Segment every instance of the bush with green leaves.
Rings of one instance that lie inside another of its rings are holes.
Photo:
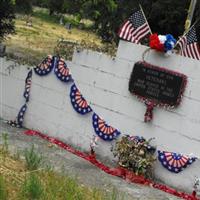
[[[18,13],[31,14],[33,10],[32,5],[32,0],[15,0],[16,8],[16,10]]]
[[[148,141],[141,137],[136,136],[136,137],[127,136],[123,136],[119,141],[117,141],[113,151],[114,156],[118,158],[118,164],[122,167],[126,168],[132,171],[137,175],[142,175],[148,178],[151,178],[153,174],[152,171],[154,162],[156,158],[154,154],[156,149],[152,146],[150,144],[151,139]]]
[[[14,0],[0,0],[0,42],[9,34],[14,33],[15,30],[14,21],[15,16],[14,11]]]
[[[41,164],[42,160],[42,156],[38,154],[35,150],[34,145],[32,145],[31,149],[26,149],[24,153],[25,155],[26,166],[28,170],[37,170]]]

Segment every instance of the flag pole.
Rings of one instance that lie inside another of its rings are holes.
[[[148,22],[145,15],[141,5],[140,3],[139,6],[144,17],[149,27],[150,32],[152,35],[152,32]]]
[[[194,13],[197,1],[198,0],[191,0],[190,2],[190,6],[189,6],[187,18],[185,22],[185,31],[183,32],[188,32],[189,27],[190,28]]]

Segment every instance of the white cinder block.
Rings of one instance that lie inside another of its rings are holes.
[[[127,60],[136,62],[140,60],[142,60],[142,55],[143,53],[148,47],[142,45],[138,45],[133,43],[121,40],[120,40],[118,48],[116,57],[118,58]],[[147,55],[148,57],[148,54]]]
[[[103,54],[86,50],[79,52],[74,52],[73,62],[66,62],[78,88],[95,113],[105,120],[107,124],[112,126],[120,131],[122,135],[126,134],[142,136],[148,139],[155,138],[154,142],[159,150],[173,151],[179,153],[188,154],[192,153],[200,158],[200,136],[199,132],[200,128],[200,62],[192,59],[182,57],[178,55],[173,55],[166,57],[160,53],[151,50],[145,56],[145,60],[149,63],[183,73],[188,76],[188,83],[181,104],[176,109],[170,110],[166,110],[159,108],[154,108],[154,120],[150,123],[144,123],[144,115],[147,107],[128,91],[128,85],[129,79],[134,63],[142,59],[142,54],[148,47],[138,45],[123,41],[120,41],[116,58],[112,58]],[[41,131],[51,136],[56,137],[70,144],[76,145],[79,149],[89,150],[90,141],[95,132],[92,125],[92,112],[84,116],[77,113],[72,107],[69,96],[72,83],[64,83],[57,79],[53,71],[48,76],[41,77],[33,73],[33,79],[30,100],[24,123],[26,127]],[[23,94],[24,88],[24,81],[28,71],[26,66],[18,66],[12,61],[8,61],[4,58],[0,58],[0,117],[7,119],[14,119],[24,102]],[[191,192],[192,188],[191,183],[196,175],[199,174],[200,165],[198,161],[178,175],[170,173],[158,163],[155,165],[155,174],[157,178],[168,184],[186,191]],[[111,161],[113,157],[110,151],[112,143],[107,142],[100,140],[96,152],[105,157],[109,157]],[[16,66],[11,70],[12,66]]]

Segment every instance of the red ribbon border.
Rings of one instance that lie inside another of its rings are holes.
[[[138,176],[136,175],[132,172],[126,169],[120,167],[118,168],[111,168],[107,166],[100,162],[101,161],[96,160],[95,155],[92,155],[84,153],[73,148],[69,145],[57,139],[44,134],[37,131],[32,130],[28,130],[24,132],[24,134],[32,136],[39,136],[39,137],[59,146],[60,147],[71,153],[76,155],[88,161],[106,173],[115,176],[122,178],[128,182],[140,184],[152,187],[160,190],[186,200],[200,200],[200,199],[196,197],[196,193],[195,191],[191,194],[189,194],[182,192],[176,190],[165,185],[159,184],[152,181],[148,179],[146,179],[142,176]]]

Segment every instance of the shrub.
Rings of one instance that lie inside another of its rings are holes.
[[[32,1],[30,0],[15,0],[16,2],[16,11],[20,13],[29,14],[33,13],[32,12]]]
[[[138,175],[142,175],[148,178],[152,177],[152,169],[155,159],[156,161],[154,154],[156,149],[150,145],[151,138],[148,142],[142,137],[135,136],[137,137],[126,136],[122,136],[121,140],[117,141],[113,151],[114,155],[114,156],[118,158],[118,163],[119,165],[132,171]]]
[[[6,35],[13,33],[14,33],[14,21],[13,21],[15,17],[14,12],[14,5],[13,0],[1,0],[0,3],[0,42],[4,39]]]
[[[26,149],[25,152],[25,154],[26,166],[28,170],[37,170],[41,164],[42,160],[42,156],[38,155],[37,151],[36,153],[34,147],[34,146],[33,144],[30,150]]]

